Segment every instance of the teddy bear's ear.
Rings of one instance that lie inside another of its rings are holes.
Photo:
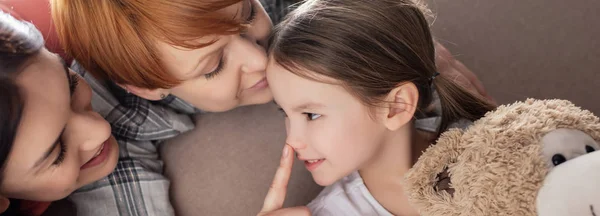
[[[452,166],[465,149],[461,140],[463,135],[463,131],[459,129],[452,129],[442,134],[435,145],[430,146],[419,158],[413,167],[408,172],[405,177],[404,187],[411,203],[422,215],[451,215],[452,210],[450,208],[454,191],[451,181],[452,174],[448,168]]]

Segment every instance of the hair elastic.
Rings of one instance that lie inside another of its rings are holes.
[[[433,84],[433,80],[439,75],[441,74],[439,72],[435,72],[429,79],[428,82],[429,80],[429,85],[432,85]]]
[[[441,74],[439,72],[435,72],[434,75],[429,79],[431,80],[433,80],[439,75]]]

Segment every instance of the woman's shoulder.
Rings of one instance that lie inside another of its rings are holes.
[[[71,69],[80,75],[89,85],[93,92],[92,101],[93,109],[109,122],[113,128],[118,128],[120,132],[114,136],[133,140],[161,140],[171,138],[194,128],[193,122],[188,112],[194,107],[190,105],[183,110],[179,110],[165,103],[176,105],[185,103],[177,98],[162,103],[149,101],[128,92],[111,81],[97,79],[86,71],[76,60],[71,64]]]

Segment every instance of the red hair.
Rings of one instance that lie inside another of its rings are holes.
[[[109,79],[120,84],[127,84],[150,89],[163,88],[170,88],[179,84],[181,80],[168,73],[162,64],[155,46],[158,39],[172,45],[192,49],[204,47],[213,43],[194,43],[195,40],[204,36],[237,34],[243,30],[244,24],[232,15],[223,13],[222,9],[242,1],[243,0],[140,0],[51,0],[52,14],[58,35],[67,54],[76,59],[82,66],[96,77],[102,79]]]

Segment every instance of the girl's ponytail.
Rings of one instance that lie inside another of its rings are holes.
[[[448,129],[448,125],[461,119],[463,119],[474,121],[484,116],[489,111],[493,110],[495,106],[478,96],[472,94],[454,82],[442,76],[438,76],[433,79],[432,78],[433,86],[437,91],[440,99],[442,113],[441,114],[442,119],[439,127],[437,136]]]

